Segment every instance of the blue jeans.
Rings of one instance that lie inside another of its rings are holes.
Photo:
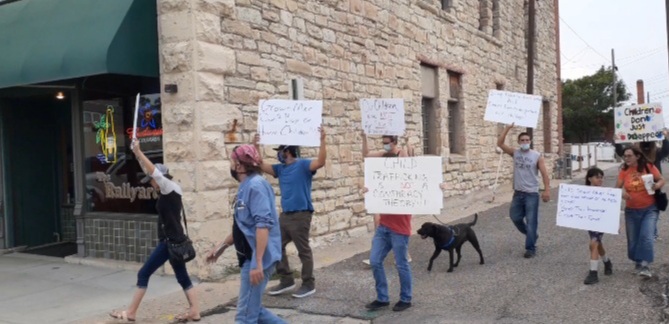
[[[654,261],[654,236],[657,219],[659,215],[659,211],[655,205],[649,207],[640,209],[625,208],[625,218],[628,254],[628,258],[637,263],[644,261],[651,263]]]
[[[137,287],[145,289],[148,287],[148,282],[151,275],[166,262],[169,261],[175,273],[176,278],[183,290],[187,290],[193,287],[187,271],[185,263],[178,263],[172,262],[169,258],[168,246],[166,242],[160,241],[138,273]]]
[[[264,280],[257,285],[253,286],[250,281],[251,261],[246,261],[243,265],[241,271],[241,283],[237,305],[237,312],[235,318],[235,324],[248,324],[265,323],[272,324],[277,323],[281,324],[288,323],[262,306],[262,296],[265,289],[270,278],[274,272],[276,265],[273,265],[264,270]]]
[[[396,266],[400,281],[400,300],[404,302],[411,302],[412,298],[412,280],[411,269],[407,257],[407,253],[409,240],[409,236],[398,234],[386,227],[381,225],[377,229],[374,236],[370,253],[370,263],[376,284],[377,300],[381,302],[389,302],[388,287],[386,276],[383,263],[388,253],[392,250],[394,254]]]
[[[530,193],[518,191],[515,191],[512,200],[510,210],[510,217],[514,224],[520,232],[526,235],[525,250],[532,252],[536,252],[536,248],[538,221],[539,193]]]

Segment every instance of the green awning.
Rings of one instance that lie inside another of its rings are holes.
[[[159,77],[156,0],[21,0],[0,5],[0,88],[68,79],[101,74],[119,74],[152,77]]]

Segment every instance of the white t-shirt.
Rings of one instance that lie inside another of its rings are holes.
[[[174,191],[178,194],[182,196],[182,189],[178,184],[171,180],[165,177],[158,169],[159,168],[154,168],[154,172],[152,173],[152,177],[156,182],[159,186],[162,195],[166,195]]]

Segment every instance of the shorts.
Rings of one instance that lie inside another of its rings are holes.
[[[598,242],[601,243],[604,233],[600,232],[588,231],[589,236],[591,241],[593,241],[593,240]]]

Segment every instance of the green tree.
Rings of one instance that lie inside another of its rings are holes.
[[[573,80],[568,79],[562,82],[562,98],[564,133],[564,140],[568,143],[585,143],[610,137],[612,133],[614,121],[613,107],[613,72],[611,68],[602,66],[596,73]],[[622,80],[618,80],[616,84],[617,100],[616,106],[629,99],[631,95]]]

